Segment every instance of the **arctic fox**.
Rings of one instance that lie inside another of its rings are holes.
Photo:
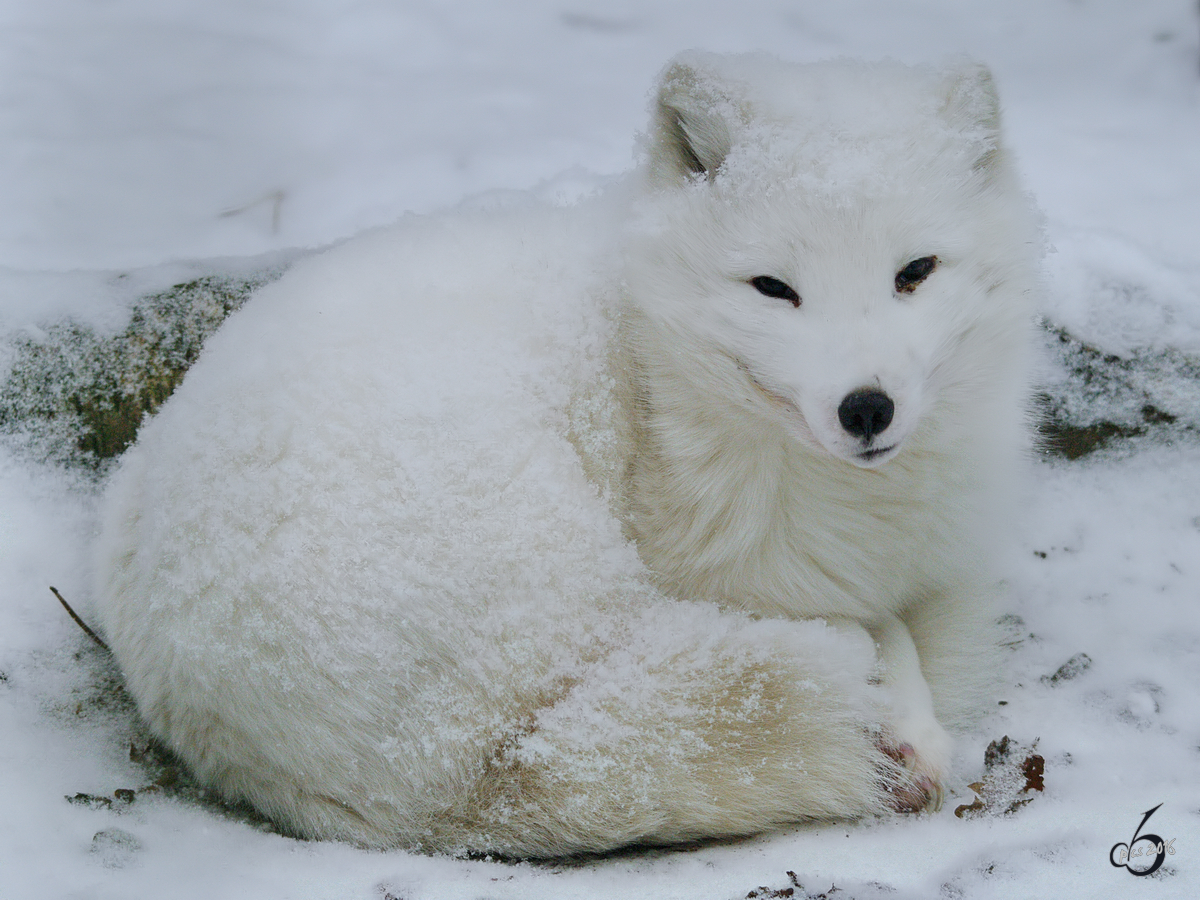
[[[685,54],[669,64],[658,84],[643,165],[620,186],[574,207],[460,211],[372,233],[298,265],[231,318],[123,460],[107,494],[96,568],[102,624],[146,723],[210,785],[229,799],[246,800],[293,835],[388,847],[542,857],[756,832],[794,822],[938,806],[952,757],[950,728],[970,718],[995,675],[988,624],[995,579],[988,562],[1024,442],[1025,346],[1040,252],[1036,221],[1000,139],[996,96],[987,70],[838,62],[797,66],[762,57]]]

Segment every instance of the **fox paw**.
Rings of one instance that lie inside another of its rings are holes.
[[[944,802],[945,794],[940,775],[927,761],[921,758],[911,743],[896,743],[886,740],[880,740],[878,749],[896,765],[889,768],[884,785],[890,804],[895,811],[904,813],[933,812],[940,810]]]

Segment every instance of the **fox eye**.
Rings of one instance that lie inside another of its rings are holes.
[[[752,278],[749,283],[762,294],[768,297],[787,300],[795,307],[799,307],[801,302],[800,297],[796,291],[786,283],[773,277],[764,275]]]
[[[895,277],[895,290],[900,293],[910,293],[932,273],[938,264],[937,256],[928,256],[913,260],[897,273]]]

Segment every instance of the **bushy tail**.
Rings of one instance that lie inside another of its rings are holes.
[[[751,621],[692,604],[669,604],[652,609],[637,625],[634,639],[598,663],[497,751],[470,797],[436,818],[431,844],[442,848],[484,850],[515,856],[545,856],[602,851],[633,842],[669,843],[707,837],[745,835],[787,823],[813,819],[854,817],[879,811],[887,805],[883,785],[893,764],[878,748],[869,676],[874,660],[873,649],[815,622]]]

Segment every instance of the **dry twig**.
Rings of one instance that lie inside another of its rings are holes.
[[[51,586],[49,588],[71,617],[88,636],[107,652],[111,653],[110,647],[84,622],[55,587]]]

